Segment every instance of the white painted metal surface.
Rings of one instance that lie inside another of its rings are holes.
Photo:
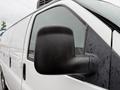
[[[86,10],[82,7],[76,3],[71,0],[63,0],[44,8],[41,10],[34,13],[31,20],[29,24],[29,27],[27,28],[28,22],[29,22],[30,18],[29,18],[26,20],[21,21],[22,25],[14,27],[12,28],[16,30],[15,32],[17,33],[12,33],[12,30],[6,32],[2,39],[0,51],[1,52],[0,55],[3,57],[0,57],[0,62],[2,66],[8,86],[10,90],[106,90],[102,88],[101,88],[91,84],[78,80],[72,78],[68,76],[54,76],[56,75],[52,76],[42,75],[37,73],[34,67],[34,63],[28,60],[27,59],[28,48],[31,30],[34,18],[36,14],[45,10],[48,8],[58,5],[65,5],[70,8],[90,26],[98,35],[100,35],[103,40],[109,45],[110,45],[111,36],[111,32],[109,28],[93,15]],[[26,80],[23,80],[22,76],[22,72],[23,66],[22,68],[23,63],[25,63],[27,68],[26,69]],[[12,56],[13,60],[13,64],[12,62],[13,67],[11,68],[9,68],[9,58],[5,59],[4,54],[4,53],[8,55],[6,56]],[[18,42],[17,39],[18,39],[23,42]],[[20,32],[16,32],[20,30],[22,31]],[[26,29],[27,30],[27,34],[26,31]],[[27,24],[25,24],[26,22]],[[10,50],[10,54],[9,52]],[[11,38],[13,39],[10,39]],[[11,43],[13,44],[10,44]]]
[[[120,33],[119,33],[116,31],[114,31],[113,34],[113,48],[118,55],[120,55]]]
[[[1,54],[4,54],[1,57],[2,68],[4,73],[7,84],[8,85],[10,90],[21,90],[22,81],[21,83],[22,77],[22,61],[23,51],[24,41],[26,34],[27,27],[30,19],[30,16],[28,17],[15,25],[12,27],[3,35],[1,43],[2,43],[1,46],[2,44],[1,49]],[[10,65],[10,57],[11,59],[11,68]]]
[[[27,51],[29,40],[31,27],[33,23],[32,22],[36,14],[37,14],[47,9],[48,8],[58,5],[65,5],[67,6],[76,12],[76,14],[77,14],[91,26],[95,31],[96,32],[104,39],[102,40],[106,41],[106,42],[109,46],[111,42],[110,43],[111,37],[111,32],[109,28],[105,25],[98,19],[91,14],[83,8],[74,2],[70,0],[65,0],[58,2],[47,7],[39,11],[34,14],[31,22],[29,26],[26,38],[25,44],[24,59],[24,63],[26,63],[27,67],[27,78],[29,78],[25,81],[23,81],[23,90],[28,90],[26,89],[30,88],[30,90],[37,90],[39,88],[41,90],[50,90],[48,89],[55,90],[81,90],[79,89],[84,90],[104,90],[104,89],[91,84],[87,83],[77,80],[74,79],[70,77],[69,78],[65,76],[46,76],[38,74],[35,69],[34,66],[33,62],[28,61],[26,56],[27,56]],[[106,39],[106,35],[107,33],[108,37]],[[36,82],[36,85],[33,83]],[[99,24],[96,24],[97,23]]]

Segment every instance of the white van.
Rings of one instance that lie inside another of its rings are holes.
[[[113,90],[120,90],[120,8],[110,3],[105,2],[101,0],[57,0],[49,3],[39,8],[38,10],[27,16],[10,27],[8,29],[3,35],[1,39],[0,46],[0,59],[1,81],[2,89],[5,90],[104,90],[108,89]]]

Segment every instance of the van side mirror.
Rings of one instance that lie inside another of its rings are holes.
[[[98,62],[99,61],[97,56],[90,54],[75,56],[75,48],[73,32],[69,28],[58,26],[53,26],[51,27],[45,27],[39,30],[38,34],[37,35],[35,50],[35,58],[34,65],[36,70],[41,74],[50,75],[67,74],[85,73],[85,74],[93,72],[97,72]]]

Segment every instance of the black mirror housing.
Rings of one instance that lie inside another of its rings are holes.
[[[46,27],[39,30],[36,41],[35,55],[35,59],[34,64],[36,70],[41,74],[50,75],[67,74],[85,73],[88,73],[96,71],[97,65],[96,61],[99,61],[94,55],[87,55],[77,56],[76,58],[75,53],[74,38],[72,30],[69,29],[69,28],[58,26],[53,26],[51,27]],[[92,60],[91,57],[91,56],[92,56]]]
[[[63,68],[63,66],[67,61],[68,60],[74,57],[75,53],[74,55],[74,41],[73,34],[71,30],[65,27],[44,27],[46,28],[42,28],[38,33],[38,34],[35,52],[35,65],[36,69],[39,73],[46,74],[59,74],[65,72]]]

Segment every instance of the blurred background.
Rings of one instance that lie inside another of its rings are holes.
[[[19,20],[26,15],[34,11],[35,10],[36,10],[37,1],[39,0],[0,0],[0,24],[4,23],[3,22],[3,21],[7,23],[6,24],[8,27],[14,23],[18,20]]]
[[[4,26],[6,27],[6,26],[8,27],[13,24],[17,21],[19,20],[26,15],[36,10],[37,5],[37,1],[39,0],[0,0],[0,28]],[[120,6],[120,0],[103,0],[111,3],[112,3],[118,6]],[[5,29],[4,27],[3,29]]]

